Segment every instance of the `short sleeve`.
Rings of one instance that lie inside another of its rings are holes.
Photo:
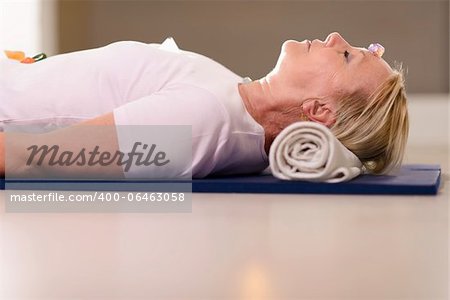
[[[129,125],[191,125],[192,157],[191,166],[175,165],[173,172],[180,174],[191,174],[195,178],[205,177],[219,167],[221,159],[221,148],[228,138],[229,134],[229,118],[224,108],[215,96],[206,90],[186,84],[177,84],[147,96],[137,99],[117,108],[113,112],[116,126]],[[153,174],[145,174],[151,169],[135,168],[123,173],[128,178],[134,178],[138,177],[151,178]],[[126,154],[130,144],[126,142],[127,132],[117,128],[119,145],[120,150]]]

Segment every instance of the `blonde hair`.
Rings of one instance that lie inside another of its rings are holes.
[[[367,98],[360,91],[343,98],[339,101],[335,124],[330,129],[340,141],[361,160],[368,173],[375,174],[387,174],[398,169],[402,163],[409,130],[409,122],[403,72],[400,66]]]

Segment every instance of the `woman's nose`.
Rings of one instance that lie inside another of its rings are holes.
[[[328,47],[332,47],[341,45],[345,45],[348,46],[348,44],[342,36],[337,32],[332,32],[334,33],[329,34],[327,38],[326,37],[326,42],[325,46]]]

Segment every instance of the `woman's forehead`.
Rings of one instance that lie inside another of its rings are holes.
[[[364,61],[373,64],[373,66],[380,68],[380,72],[383,72],[383,68],[385,73],[387,75],[388,75],[392,73],[393,71],[390,65],[382,58],[375,55],[371,52],[365,48],[359,47],[357,47],[358,51],[359,51],[363,52],[364,56]]]
[[[387,62],[380,58],[373,55],[369,52],[364,55],[364,59],[360,59],[355,68],[350,68],[347,73],[345,77],[343,78],[344,82],[338,79],[341,83],[341,87],[348,91],[346,92],[352,93],[358,91],[363,91],[369,95],[391,75],[393,71]]]
[[[383,80],[383,81],[393,73],[393,71],[389,64],[383,59],[374,55],[369,52],[367,52],[364,58],[361,62],[360,66],[362,70],[361,71],[377,80]]]

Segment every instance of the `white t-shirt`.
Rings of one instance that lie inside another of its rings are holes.
[[[260,172],[268,166],[268,160],[264,148],[264,128],[256,122],[246,110],[238,91],[238,84],[244,80],[220,64],[202,55],[187,51],[179,50],[172,38],[167,40],[162,44],[149,44],[132,41],[122,41],[113,43],[103,47],[53,56],[33,64],[22,64],[12,60],[0,59],[0,126],[5,123],[21,123],[45,122],[58,125],[69,125],[113,111],[116,125],[192,125],[192,176],[197,178],[213,174],[221,175]]]

